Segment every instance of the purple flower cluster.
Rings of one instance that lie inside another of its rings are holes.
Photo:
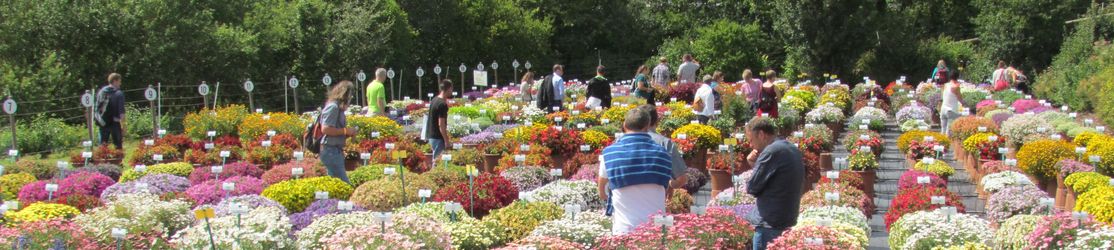
[[[498,133],[502,133],[506,131],[519,126],[520,125],[514,124],[497,124],[495,125],[489,126],[489,127],[483,130],[483,132]]]
[[[476,100],[485,98],[488,96],[485,92],[481,91],[472,91],[464,93],[463,97],[464,97],[470,100]]]
[[[43,201],[53,198],[55,200],[72,195],[88,195],[96,197],[101,195],[103,191],[115,183],[111,178],[98,173],[86,171],[78,171],[71,174],[57,183],[59,189],[52,194],[46,191],[46,185],[53,181],[46,180],[33,182],[22,187],[19,192],[18,197],[21,203],[26,204],[30,204],[34,202]]]
[[[986,206],[987,214],[991,220],[1000,223],[1015,215],[1026,214],[1044,214],[1049,211],[1049,207],[1040,205],[1040,199],[1045,198],[1049,196],[1034,186],[1010,186],[992,194],[989,198]]]
[[[1013,114],[1007,113],[996,113],[998,114],[994,114],[991,118],[997,125],[1001,126],[1003,122],[1007,120],[1013,116]]]
[[[470,135],[460,138],[460,142],[464,144],[471,144],[476,145],[487,144],[495,142],[496,140],[493,132],[482,132],[475,134]]]
[[[222,180],[235,176],[249,176],[258,178],[261,177],[264,171],[254,164],[247,162],[234,162],[236,163],[225,164],[219,176],[221,180]],[[196,168],[190,175],[189,178],[190,182],[194,185],[210,180],[214,179],[210,166],[204,166]]]
[[[315,219],[322,216],[339,212],[337,205],[340,200],[334,199],[327,199],[323,200],[318,200],[314,202],[302,212],[296,213],[289,216],[293,229],[291,233],[297,232],[311,224]],[[364,211],[365,209],[357,205],[353,205],[353,211]]]
[[[183,192],[189,188],[190,184],[189,180],[183,177],[167,174],[153,174],[142,177],[138,180],[134,181],[117,183],[105,189],[100,196],[102,200],[107,201],[116,196],[125,194],[142,193],[150,193],[156,195],[160,195],[168,193]],[[146,184],[146,188],[139,188],[140,184]]]
[[[1024,113],[1030,111],[1034,111],[1036,108],[1044,106],[1037,101],[1029,99],[1019,99],[1015,101],[1010,105],[1014,108],[1016,113]]]
[[[272,200],[262,196],[252,194],[254,195],[248,195],[234,196],[221,200],[217,205],[213,207],[217,216],[222,216],[231,214],[231,209],[233,204],[238,204],[246,206],[249,209],[254,209],[260,207],[276,207],[283,211],[284,215],[287,211],[286,208],[280,204]]]
[[[1080,172],[1091,172],[1096,171],[1094,167],[1088,164],[1071,159],[1064,159],[1057,163],[1057,166],[1060,170],[1062,176],[1066,177],[1073,173]]]
[[[697,193],[710,179],[709,175],[705,172],[695,168],[687,168],[686,170],[687,182],[683,188],[691,194]]]
[[[946,188],[948,182],[936,175],[928,172],[913,170],[908,170],[901,175],[898,182],[898,190],[902,190],[911,189],[935,187]],[[925,184],[918,183],[918,177],[925,177],[926,175],[929,179],[929,183]]]
[[[122,170],[121,166],[113,164],[95,164],[97,165],[88,166],[77,169],[77,171],[85,171],[99,173],[106,176],[113,180],[118,180],[121,174]]]
[[[263,189],[263,183],[261,179],[249,176],[235,176],[220,181],[214,180],[209,180],[193,186],[186,190],[186,194],[195,201],[197,205],[210,204],[216,203],[220,201],[225,197],[230,196],[235,196],[253,194],[260,194]],[[234,190],[226,192],[223,188],[223,183],[235,183]]]

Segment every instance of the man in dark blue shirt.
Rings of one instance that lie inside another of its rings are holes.
[[[765,250],[767,244],[775,239],[788,229],[796,224],[799,211],[802,186],[804,179],[804,169],[802,161],[802,155],[798,148],[781,138],[777,137],[777,129],[772,119],[761,117],[756,117],[746,124],[747,137],[754,149],[747,158],[748,162],[756,167],[752,178],[748,183],[747,192],[757,198],[756,209],[745,217],[757,228],[753,241],[753,250]]]

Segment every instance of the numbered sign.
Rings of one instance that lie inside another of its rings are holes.
[[[467,71],[467,67],[462,63],[458,68],[458,69],[461,73],[465,73],[463,72]]]
[[[8,114],[13,114],[17,111],[18,107],[17,103],[13,100],[13,99],[9,98],[3,102],[3,111]]]
[[[86,93],[82,95],[80,99],[82,106],[87,107],[85,108],[92,107],[94,103],[94,98],[92,94],[90,93]]]
[[[396,73],[395,72],[393,69],[389,69],[387,73],[388,78],[392,79],[395,78]]]
[[[327,85],[325,86],[330,86],[333,81],[332,77],[327,73],[326,73],[322,79],[323,84]]]
[[[288,80],[288,86],[291,88],[296,88],[299,86],[300,82],[296,77],[293,77]]]
[[[524,65],[524,66],[527,70],[531,69],[532,66],[530,62],[528,60]]]
[[[425,72],[420,66],[416,71],[416,76],[420,77],[424,76]]]
[[[436,65],[435,65],[434,69],[434,73],[438,75],[440,75],[442,72],[442,67],[438,64]]]
[[[201,95],[208,95],[210,92],[210,88],[208,84],[203,82],[198,87],[198,93]]]
[[[365,72],[362,69],[357,75],[357,77],[358,81],[362,82],[366,80],[367,76]]]
[[[494,61],[491,63],[491,67],[493,70],[497,70],[499,66],[498,62]]]
[[[516,58],[513,62],[512,60],[512,67],[517,70],[517,69],[520,65],[517,59]]]

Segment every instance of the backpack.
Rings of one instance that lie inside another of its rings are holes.
[[[302,137],[302,144],[305,149],[312,153],[319,154],[321,146],[321,142],[324,136],[321,125],[320,121],[321,117],[321,112],[315,115],[314,123],[307,125],[305,134]]]
[[[102,126],[106,126],[107,122],[104,117],[107,112],[111,97],[105,90],[106,89],[102,88],[95,97],[95,109],[92,115],[97,125]]]
[[[948,68],[938,69],[935,77],[938,84],[942,84],[948,82],[949,80],[947,75],[948,75]]]

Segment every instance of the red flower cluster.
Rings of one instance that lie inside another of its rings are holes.
[[[981,159],[990,160],[1002,160],[1002,155],[998,153],[998,148],[1003,147],[1006,141],[1005,136],[999,136],[997,141],[986,141],[980,142],[975,146],[979,149]]]
[[[468,181],[463,181],[454,183],[440,189],[436,193],[433,198],[434,201],[443,202],[456,202],[461,204],[465,212],[471,213],[472,216],[478,218],[487,215],[490,210],[501,208],[518,199],[518,189],[510,182],[500,176],[488,173],[483,173],[474,179],[470,191]]]
[[[738,174],[742,172],[741,170],[742,166],[741,166],[745,161],[746,154],[738,153],[726,153],[721,152],[714,154],[710,154],[707,160],[707,170],[716,170],[731,171],[733,166],[735,172],[732,174]]]
[[[188,149],[195,147],[194,143],[192,139],[185,135],[179,134],[174,134],[170,135],[167,135],[155,141],[155,146],[162,146],[164,145],[173,147],[181,153],[183,153]],[[197,148],[202,148],[203,144],[201,145],[196,145]]]
[[[888,230],[892,224],[904,215],[911,212],[932,210],[946,206],[951,206],[955,207],[959,213],[965,213],[965,208],[959,196],[945,188],[935,187],[929,187],[925,188],[913,188],[901,190],[894,198],[885,216],[885,224]],[[945,205],[933,205],[931,202],[931,196],[943,196],[945,199]]]
[[[937,153],[934,149],[935,146],[940,145],[939,143],[935,141],[927,142],[915,140],[909,143],[909,147],[908,154],[915,160],[919,160],[925,157],[935,157]]]
[[[863,180],[861,176],[858,172],[847,170],[841,170],[837,179],[837,183],[841,183],[853,187],[858,187],[862,186]],[[821,185],[824,185],[832,182],[832,180],[827,177],[826,173],[823,173],[818,183]]]
[[[871,148],[871,152],[877,156],[882,152],[883,148],[883,143],[879,138],[875,137],[871,137],[870,139],[864,140],[859,139],[854,142],[850,151],[853,154],[859,151],[861,146],[868,146]]]
[[[569,154],[577,152],[581,143],[580,137],[574,129],[565,128],[559,130],[555,127],[550,126],[536,134],[532,135],[531,140],[552,150],[554,154]]]
[[[803,151],[808,152],[818,153],[823,151],[823,150],[827,149],[828,145],[825,145],[825,142],[819,138],[810,136],[810,137],[799,138],[792,141],[798,144],[798,148]]]

